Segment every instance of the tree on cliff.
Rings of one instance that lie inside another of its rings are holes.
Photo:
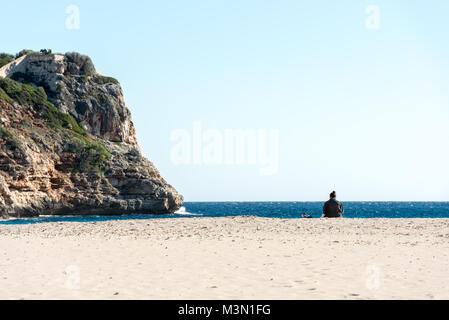
[[[69,52],[64,55],[69,63],[75,63],[80,68],[80,72],[84,75],[91,76],[96,74],[96,70],[92,61],[88,56],[75,52]]]

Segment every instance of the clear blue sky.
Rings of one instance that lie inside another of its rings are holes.
[[[142,151],[160,170],[162,175],[184,195],[187,201],[206,200],[324,200],[332,189],[336,189],[341,200],[449,200],[449,42],[448,1],[380,0],[258,1],[195,1],[34,1],[2,2],[1,51],[14,53],[24,48],[36,49],[51,48],[55,52],[77,51],[89,55],[101,74],[115,77],[122,83],[127,104],[132,113]],[[276,129],[279,133],[279,168],[276,174],[261,177],[258,165],[174,165],[169,156],[174,143],[169,138],[174,129],[192,130],[194,121],[200,121],[203,127],[223,131],[227,129]],[[66,29],[66,7],[73,4],[80,8],[80,30]],[[380,10],[380,29],[373,30],[365,27],[367,5],[376,5]]]

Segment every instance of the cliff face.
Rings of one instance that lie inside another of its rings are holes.
[[[82,63],[70,56],[54,55],[28,55],[18,59],[0,69],[0,216],[34,216],[42,214],[86,214],[169,213],[177,210],[182,206],[183,197],[161,177],[154,165],[141,156],[130,113],[125,104],[120,85],[115,79],[104,77],[94,72],[87,73]]]

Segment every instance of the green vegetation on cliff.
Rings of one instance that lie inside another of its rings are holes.
[[[12,137],[12,133],[6,129],[1,126],[0,124],[0,140],[3,139]]]
[[[14,60],[14,56],[11,55],[6,53],[0,53],[0,68],[9,63],[13,61]]]
[[[43,115],[46,119],[49,127],[56,129],[68,128],[81,135],[87,135],[87,131],[80,127],[73,117],[60,111],[51,103],[47,100],[47,96],[45,91],[42,87],[38,87],[37,89],[30,85],[21,83],[7,78],[0,78],[0,100],[1,100],[11,103],[11,100],[15,100],[18,104],[32,106],[38,110],[43,110]]]
[[[17,59],[21,57],[22,56],[32,54],[38,54],[40,53],[29,49],[24,49],[22,50],[18,53],[15,55],[15,59]]]
[[[85,129],[80,127],[74,118],[68,114],[60,111],[51,103],[47,99],[46,91],[41,87],[35,88],[30,85],[18,82],[14,80],[6,78],[0,78],[0,100],[10,103],[15,102],[23,106],[32,106],[35,110],[39,112],[49,128],[55,130],[69,130],[66,132],[71,132],[72,137],[69,143],[68,152],[75,154],[79,160],[74,170],[83,172],[90,171],[103,172],[107,163],[111,156],[103,144],[92,140]],[[14,150],[20,147],[20,142],[13,138],[13,134],[6,129],[0,126],[0,140],[6,140],[4,145],[10,150]]]
[[[14,100],[10,98],[2,88],[0,88],[0,101],[9,102],[7,103],[12,103],[13,101]]]
[[[58,110],[53,104],[49,103],[46,106],[46,110],[44,115],[48,121],[48,125],[52,128],[59,129],[65,128],[69,128],[75,132],[81,135],[86,136],[88,132],[83,128],[81,128],[74,118],[71,116]]]
[[[14,136],[11,132],[2,126],[0,124],[0,141],[4,141],[3,142],[1,146],[3,149],[3,145],[6,149],[14,151],[15,150],[19,148],[20,148],[21,144]]]
[[[92,76],[96,74],[96,71],[94,65],[92,61],[88,56],[75,52],[69,52],[65,54],[65,56],[68,62],[75,63],[79,68],[81,74],[87,76]]]
[[[44,89],[40,87],[36,89],[30,85],[21,83],[7,78],[0,78],[0,87],[9,97],[17,102],[22,105],[37,106],[44,106],[49,103],[47,100],[47,96]]]
[[[78,155],[79,161],[76,168],[72,168],[76,171],[89,171],[104,172],[106,163],[110,159],[111,155],[107,150],[104,145],[100,142],[94,142],[84,137],[75,135],[68,143],[68,152]]]
[[[108,77],[97,74],[92,79],[94,82],[101,85],[109,83],[115,84],[119,84],[118,80],[112,77]]]

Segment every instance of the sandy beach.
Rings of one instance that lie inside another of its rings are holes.
[[[290,220],[249,217],[229,218],[188,218],[114,221],[83,223],[68,222],[20,225],[0,225],[0,299],[449,299],[449,219],[300,219]]]

